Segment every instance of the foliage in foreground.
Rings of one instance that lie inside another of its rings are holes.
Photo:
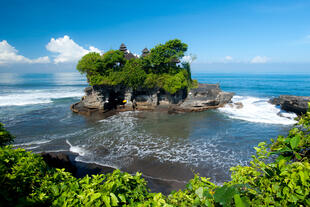
[[[101,55],[93,52],[89,53],[82,57],[77,66],[77,70],[82,74],[86,74],[88,82],[92,85],[121,85],[134,89],[132,90],[143,89],[161,89],[169,93],[174,94],[178,91],[184,89],[188,89],[195,86],[191,78],[190,63],[182,60],[188,47],[186,44],[177,39],[176,39],[165,42],[165,44],[159,44],[150,50],[150,53],[145,56],[138,57],[127,60],[123,51],[117,50],[111,50]]]
[[[0,124],[0,147],[13,142],[14,136],[9,133],[11,132],[9,132],[5,129],[3,124],[1,122]]]
[[[238,207],[255,206],[310,206],[310,172],[309,155],[310,111],[300,119],[299,124],[292,128],[287,137],[280,136],[269,145],[263,142],[258,145],[249,166],[238,166],[231,168],[232,173],[230,182],[225,183],[221,186],[215,185],[206,178],[197,175],[187,184],[186,188],[165,196],[160,193],[151,193],[146,186],[146,182],[141,178],[141,174],[132,175],[115,170],[112,174],[88,176],[78,179],[61,169],[51,169],[47,166],[39,155],[33,154],[22,149],[14,149],[10,146],[0,147],[0,200],[7,206],[102,206],[234,206]]]

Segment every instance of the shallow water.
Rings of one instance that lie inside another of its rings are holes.
[[[79,154],[76,160],[114,167],[130,172],[142,171],[145,176],[166,180],[173,180],[183,184],[193,176],[193,172],[197,172],[204,176],[210,177],[215,182],[220,183],[229,180],[229,168],[237,164],[246,165],[254,151],[253,147],[262,141],[266,141],[280,134],[285,135],[294,122],[294,115],[283,112],[278,108],[268,103],[269,98],[283,94],[310,95],[310,76],[260,75],[195,74],[194,75],[200,82],[213,83],[219,82],[223,90],[235,92],[234,102],[239,102],[243,103],[243,108],[239,109],[228,105],[221,109],[195,113],[171,114],[160,112],[125,112],[116,114],[107,118],[102,115],[87,117],[72,113],[69,108],[70,104],[78,101],[83,94],[83,90],[87,85],[85,79],[77,73],[67,74],[0,74],[0,121],[5,123],[9,130],[16,136],[15,145],[37,152],[48,151],[71,151]]]

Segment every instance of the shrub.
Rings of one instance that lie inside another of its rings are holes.
[[[12,143],[14,139],[14,136],[4,128],[4,126],[1,122],[0,124],[0,147],[5,145],[8,144]]]
[[[182,71],[174,75],[166,75],[164,79],[163,89],[171,94],[175,94],[178,91],[187,87],[188,87],[188,83],[183,71]]]
[[[47,173],[47,166],[41,157],[38,155],[27,152],[23,149],[14,149],[10,146],[5,146],[0,148],[0,205],[2,201],[3,206],[7,205],[12,206],[25,203],[25,204],[29,204],[26,199],[29,194],[33,192],[37,188],[39,188],[43,178]]]
[[[139,87],[144,87],[144,82],[146,78],[146,73],[142,68],[141,61],[138,59],[132,59],[126,63],[123,70],[124,70],[124,83],[129,87],[135,90],[136,89]]]

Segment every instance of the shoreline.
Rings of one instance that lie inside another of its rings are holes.
[[[118,168],[115,168],[110,166],[100,165],[96,163],[90,163],[79,161],[75,161],[78,154],[70,151],[61,151],[57,152],[45,152],[37,153],[42,156],[44,160],[50,167],[57,168],[65,168],[66,171],[71,172],[73,176],[77,178],[81,178],[87,175],[89,176],[97,174],[104,174],[111,173]],[[167,196],[171,191],[183,189],[187,183],[186,181],[174,180],[167,179],[161,178],[156,178],[143,174],[142,174],[141,178],[144,178],[147,183],[147,187],[151,190],[151,192],[161,193]],[[127,172],[131,174],[136,174],[131,172]]]

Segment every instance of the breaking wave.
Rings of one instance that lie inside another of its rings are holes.
[[[71,98],[75,98],[83,96],[83,90],[79,88],[68,88],[64,89],[58,88],[60,89],[49,89],[27,90],[23,90],[11,91],[7,93],[0,94],[0,106],[20,106],[38,104],[44,104],[53,102],[53,99]]]
[[[262,98],[246,96],[234,96],[232,100],[234,104],[228,104],[224,107],[217,110],[226,114],[233,119],[238,119],[250,122],[272,124],[291,125],[297,122],[293,119],[297,116],[293,113],[283,112],[281,109],[272,104],[268,102],[269,98]],[[238,103],[238,105],[235,104]]]

